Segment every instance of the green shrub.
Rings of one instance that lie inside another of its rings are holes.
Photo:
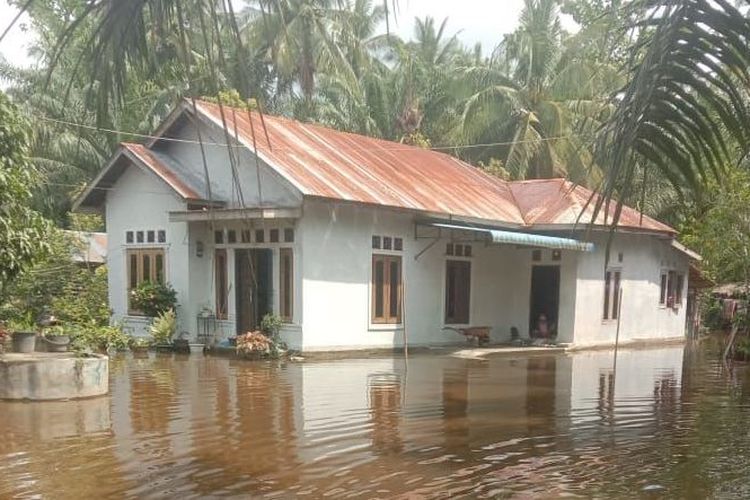
[[[150,328],[150,331],[154,344],[159,345],[170,344],[177,328],[176,315],[173,309],[170,309],[158,315],[154,320]]]
[[[124,350],[128,348],[130,338],[119,325],[105,326],[91,324],[89,325],[79,326],[77,333],[73,334],[72,344],[75,351],[81,352],[92,351],[103,352],[111,350]]]
[[[176,291],[168,284],[144,282],[130,292],[131,305],[135,309],[142,312],[145,316],[152,317],[156,317],[167,311],[175,309],[176,303]]]

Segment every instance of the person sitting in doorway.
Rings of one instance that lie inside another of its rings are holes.
[[[540,313],[532,332],[532,337],[534,339],[534,344],[539,345],[543,345],[553,343],[555,334],[553,325],[545,313]]]

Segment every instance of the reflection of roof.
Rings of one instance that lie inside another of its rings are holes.
[[[73,259],[75,262],[96,264],[102,264],[106,262],[107,250],[107,234],[99,232],[91,232],[66,230],[65,233],[74,237],[80,241],[80,245],[73,248]]]
[[[594,203],[587,203],[594,194],[589,190],[561,179],[509,182],[501,180],[447,154],[303,123],[292,120],[224,107],[224,119],[230,131],[237,130],[240,141],[249,148],[257,147],[259,155],[300,190],[304,195],[395,207],[502,222],[523,227],[583,223],[590,223]],[[626,228],[673,233],[673,229],[629,207],[623,207],[619,225]],[[223,123],[219,105],[199,101],[197,108],[219,126]],[[604,225],[603,209],[596,222]],[[579,215],[588,204],[584,216],[579,221]],[[609,214],[614,214],[614,203]]]

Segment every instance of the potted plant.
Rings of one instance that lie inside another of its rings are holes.
[[[131,291],[131,303],[133,308],[140,312],[145,316],[155,318],[171,309],[174,310],[176,303],[176,291],[168,284],[144,282]]]
[[[131,337],[129,340],[129,344],[131,351],[136,358],[141,358],[147,356],[148,350],[151,344],[151,339],[144,337]]]
[[[42,337],[46,344],[48,352],[67,352],[73,336],[74,334],[70,327],[62,325],[56,325],[44,329]]]
[[[12,345],[13,351],[19,353],[30,353],[35,352],[37,331],[37,326],[35,322],[28,316],[9,321],[8,329],[11,333]]]
[[[158,315],[154,320],[150,328],[150,331],[153,342],[152,343],[160,350],[172,350],[172,339],[177,329],[176,315],[173,309],[170,309]]]

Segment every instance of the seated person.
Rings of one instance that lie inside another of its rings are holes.
[[[554,330],[554,325],[547,317],[545,313],[541,313],[538,318],[530,337],[536,340],[534,343],[539,345],[553,342],[556,334]]]

